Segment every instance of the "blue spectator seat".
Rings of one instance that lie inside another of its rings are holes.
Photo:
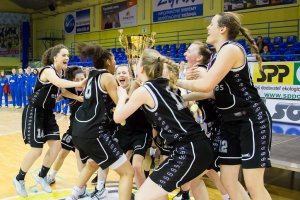
[[[276,36],[273,41],[274,46],[275,45],[279,45],[283,43],[283,37],[281,36]]]
[[[297,41],[297,37],[295,35],[291,35],[286,38],[286,43],[289,44],[295,44]]]
[[[286,61],[292,61],[296,60],[295,52],[293,51],[287,51],[284,53],[283,60]]]
[[[270,37],[263,37],[263,42],[267,44],[270,44],[271,42],[271,41]]]

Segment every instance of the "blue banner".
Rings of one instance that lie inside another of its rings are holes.
[[[165,21],[170,20],[185,18],[191,17],[202,16],[203,14],[203,5],[202,0],[175,0],[171,1],[163,0],[154,0],[153,3],[153,22]]]
[[[90,9],[86,9],[88,10],[84,10],[78,11],[76,13],[76,33],[90,32]]]

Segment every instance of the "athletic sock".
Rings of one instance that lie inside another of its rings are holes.
[[[98,189],[96,190],[100,190],[99,191],[103,189],[105,186],[105,181],[100,180],[98,179],[96,188]]]
[[[26,172],[25,172],[20,168],[18,175],[17,174],[16,178],[18,181],[26,179],[25,178]]]
[[[42,167],[39,173],[39,177],[44,178],[45,178],[50,168],[43,166]]]

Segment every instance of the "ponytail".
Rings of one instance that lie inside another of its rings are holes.
[[[259,50],[254,40],[250,35],[249,30],[241,26],[240,29],[241,34],[247,39],[250,44],[251,48],[251,54],[252,52],[255,56],[259,66],[261,68],[262,59],[260,55],[259,54]]]

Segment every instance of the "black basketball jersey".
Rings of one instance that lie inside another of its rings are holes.
[[[164,130],[160,132],[160,136],[165,140],[167,145],[174,143],[172,142],[185,141],[190,140],[194,136],[198,136],[202,138],[206,138],[204,131],[201,129],[200,125],[196,123],[190,111],[184,103],[182,97],[180,96],[170,88],[168,79],[162,78],[158,78],[156,79],[147,81],[144,86],[148,91],[151,95],[155,103],[155,107],[152,109],[147,106],[142,106],[145,112],[147,117],[151,122],[156,124]]]
[[[30,99],[30,105],[34,106],[35,107],[40,107],[47,110],[52,110],[55,106],[56,99],[59,94],[59,88],[51,83],[52,82],[44,82],[40,80],[40,76],[45,69],[50,68],[54,69],[55,70],[53,65],[49,66],[47,66],[41,69],[40,74],[39,72],[38,76],[34,89],[34,91]],[[62,78],[61,77],[61,75],[59,75],[56,73],[58,77]]]
[[[73,127],[73,135],[75,136],[87,138],[94,138],[98,137],[101,133],[110,131],[110,125],[113,118],[112,115],[112,109],[114,104],[107,92],[103,90],[100,84],[101,74],[109,72],[105,70],[92,70],[89,75],[86,87],[84,93],[84,101],[75,114],[75,117]]]
[[[245,63],[241,67],[232,69],[229,72],[214,89],[214,92],[216,100],[216,106],[220,111],[222,113],[228,113],[237,112],[249,107],[255,103],[261,102],[261,100],[257,90],[254,86],[252,80],[251,74],[250,74],[247,60],[246,53],[243,47],[239,44],[235,42],[230,41],[226,41],[221,47],[220,49],[226,45],[231,44],[236,45],[241,48],[244,53],[245,57]],[[210,66],[212,66],[217,56],[217,52],[213,57],[210,62]]]
[[[81,106],[82,102],[80,102],[74,99],[69,98],[69,103],[68,103],[70,110],[71,114],[70,118],[74,118],[76,112],[80,106]],[[75,89],[77,88],[66,88],[68,91],[78,96],[83,96],[83,91],[79,91]]]
[[[150,124],[148,122],[142,109],[143,108],[140,108],[136,111],[126,119],[126,121],[125,125],[119,125],[117,131],[128,135],[132,135],[140,133],[141,134],[151,133],[152,128]]]

